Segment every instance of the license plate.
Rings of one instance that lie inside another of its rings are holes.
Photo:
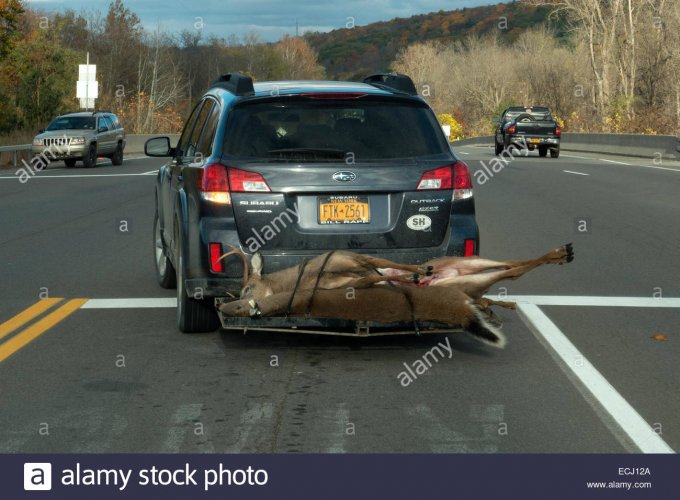
[[[349,196],[334,196],[319,198],[319,224],[365,224],[370,223],[370,212],[368,198],[348,195]]]
[[[541,141],[541,140],[537,138],[534,138],[530,139],[530,142],[533,143],[540,143]]]

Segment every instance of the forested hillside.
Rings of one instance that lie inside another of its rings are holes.
[[[513,2],[449,11],[442,11],[353,27],[351,17],[347,22],[350,27],[325,33],[306,33],[305,38],[318,53],[320,62],[331,76],[353,78],[378,70],[387,68],[401,49],[416,42],[436,41],[447,43],[464,40],[472,36],[498,35],[508,44],[513,43],[520,34],[530,29],[551,26],[559,37],[563,24],[557,19],[549,20],[550,9],[518,2]]]

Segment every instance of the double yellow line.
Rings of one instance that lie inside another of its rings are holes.
[[[7,340],[0,345],[0,363],[16,352],[57,324],[81,307],[89,299],[71,299],[53,311]],[[0,340],[32,321],[65,299],[59,298],[46,298],[29,307],[9,320],[0,325]]]

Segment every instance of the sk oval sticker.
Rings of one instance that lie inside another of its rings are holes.
[[[408,227],[413,230],[421,231],[425,231],[430,228],[432,223],[431,218],[425,215],[414,215],[409,217],[406,223]]]

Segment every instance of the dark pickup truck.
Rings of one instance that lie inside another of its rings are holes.
[[[508,149],[512,146],[521,149],[526,149],[530,151],[537,149],[541,157],[545,157],[549,150],[551,158],[559,158],[560,147],[561,128],[553,118],[548,107],[532,107],[516,106],[507,108],[499,119],[495,134],[495,154],[499,155],[504,149]]]

